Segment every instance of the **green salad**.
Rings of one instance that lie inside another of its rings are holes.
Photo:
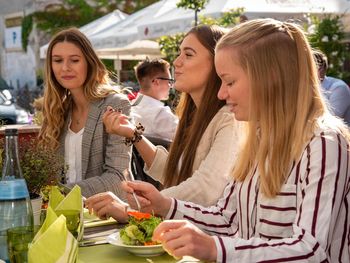
[[[159,244],[152,240],[152,236],[155,228],[161,223],[162,219],[147,213],[143,213],[134,211],[135,212],[128,212],[129,216],[129,221],[127,226],[120,230],[120,237],[122,241],[126,245],[138,245],[142,246],[153,245]]]

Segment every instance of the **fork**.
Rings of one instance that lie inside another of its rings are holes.
[[[124,179],[126,182],[130,181],[134,181],[134,178],[132,173],[127,169],[126,168],[123,172],[123,175]],[[132,192],[133,197],[136,203],[138,211],[141,211],[141,207],[139,202],[136,196],[135,192]],[[130,178],[130,180],[127,179]]]

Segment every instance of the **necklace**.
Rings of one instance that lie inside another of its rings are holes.
[[[75,112],[74,109],[73,109],[71,117],[72,122],[76,125],[81,126],[81,125],[85,125],[85,123],[87,116],[88,112],[83,110],[82,112],[81,110],[79,114],[77,110]]]
[[[74,124],[79,125],[81,124],[81,120],[78,116],[78,119],[75,115],[74,117],[74,114],[72,114],[71,119]]]

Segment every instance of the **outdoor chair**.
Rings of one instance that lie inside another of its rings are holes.
[[[143,169],[144,167],[144,162],[142,158],[136,148],[133,145],[132,150],[131,170],[134,176],[135,180],[138,180],[148,182],[155,186],[158,190],[162,190],[162,184],[154,179],[146,173],[145,173]],[[145,137],[149,140],[155,145],[160,145],[167,149],[169,149],[171,142],[160,138],[152,137]]]

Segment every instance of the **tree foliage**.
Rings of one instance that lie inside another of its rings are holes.
[[[182,33],[171,36],[163,36],[158,39],[158,41],[160,48],[161,52],[165,55],[165,59],[170,62],[173,62],[177,56],[178,55],[179,47],[184,36],[184,34]]]
[[[197,25],[198,19],[197,15],[200,10],[204,9],[205,6],[208,1],[209,0],[181,0],[177,3],[177,7],[180,8],[190,9],[195,11],[195,25]]]
[[[240,16],[244,13],[244,8],[237,8],[235,9],[231,9],[227,12],[223,13],[224,14],[220,17],[216,19],[211,17],[201,16],[200,17],[200,24],[214,25],[218,25],[224,27],[231,27],[239,23]]]
[[[177,7],[182,8],[195,10],[199,10],[198,11],[203,9],[205,5],[208,1],[209,0],[181,0],[177,3]]]
[[[327,75],[339,78],[345,80],[349,80],[350,74],[344,70],[344,64],[345,60],[350,58],[349,55],[350,52],[344,42],[345,37],[344,28],[341,19],[343,17],[336,15],[337,16],[327,15],[322,18],[315,16],[311,16],[312,25],[311,28],[313,32],[309,36],[309,40],[312,46],[320,50],[327,56],[328,60],[328,68]]]

